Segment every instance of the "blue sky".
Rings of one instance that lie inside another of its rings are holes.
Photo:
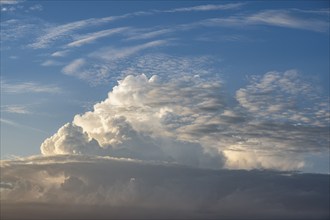
[[[216,91],[204,89],[202,93],[221,96],[214,107],[217,113],[193,112],[200,116],[190,126],[214,124],[213,131],[210,126],[209,134],[198,134],[200,139],[191,139],[182,124],[173,126],[173,130],[166,128],[171,141],[183,141],[201,144],[203,151],[216,151],[228,158],[227,167],[249,169],[253,168],[296,169],[311,172],[329,172],[328,160],[329,96],[329,3],[325,1],[269,1],[265,2],[255,1],[230,2],[222,1],[129,1],[13,1],[1,2],[1,158],[7,158],[12,155],[21,156],[40,154],[40,146],[68,122],[79,126],[100,144],[102,138],[77,121],[75,116],[93,110],[93,105],[107,99],[109,91],[128,75],[139,76],[144,73],[148,79],[154,75],[158,75],[166,85],[186,77],[199,76],[201,83],[218,82],[221,89]],[[127,120],[136,132],[151,133],[138,127],[151,126],[149,121],[136,122],[134,118]],[[183,103],[196,102],[200,100],[170,93]],[[286,165],[272,166],[281,156],[289,154]],[[165,93],[143,99],[163,100]],[[225,122],[224,117],[235,117],[239,121]],[[122,112],[122,116],[129,118],[133,112]],[[137,89],[133,91],[121,84],[122,88],[132,92],[144,92]],[[173,136],[179,126],[181,136]],[[160,109],[172,108],[164,104]],[[189,89],[186,80],[183,87]],[[148,116],[141,113],[137,118]],[[177,112],[175,117],[184,117]],[[203,117],[210,117],[207,123]],[[125,155],[134,157],[132,152]],[[193,84],[190,89],[194,89],[197,84]],[[117,115],[121,110],[114,110]],[[153,133],[152,138],[158,135]]]

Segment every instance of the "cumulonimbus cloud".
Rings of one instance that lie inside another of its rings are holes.
[[[102,155],[106,152],[113,156],[134,158],[146,160],[158,160],[175,162],[188,165],[208,167],[222,167],[222,154],[211,154],[206,152],[198,140],[198,136],[193,135],[194,130],[203,123],[201,130],[207,130],[212,128],[211,117],[215,115],[215,110],[222,106],[221,96],[215,95],[221,86],[221,82],[203,82],[201,78],[194,76],[177,80],[163,81],[157,75],[147,79],[146,75],[130,76],[123,79],[109,94],[108,99],[94,106],[94,110],[81,115],[76,115],[72,123],[64,125],[55,135],[47,139],[41,146],[42,153],[46,155],[59,154],[84,154],[88,148],[91,154]],[[206,89],[210,90],[207,94],[199,93]],[[200,103],[195,109],[196,103]]]
[[[251,78],[250,84],[237,90],[236,95],[237,104],[233,106],[226,101],[230,99],[219,76],[208,71],[200,71],[201,75],[188,71],[191,64],[187,61],[180,61],[181,65],[167,57],[155,57],[156,62],[149,61],[142,62],[145,71],[149,72],[149,77],[141,73],[139,68],[132,67],[125,70],[123,74],[130,74],[123,77],[108,95],[107,99],[94,105],[94,109],[81,115],[76,115],[72,122],[61,128],[58,133],[46,140],[41,147],[42,153],[46,155],[63,154],[84,154],[107,155],[145,160],[165,161],[200,167],[209,167],[218,169],[224,167],[250,169],[259,168],[289,170],[301,169],[305,166],[304,157],[306,153],[319,153],[327,151],[329,141],[327,121],[329,117],[325,98],[317,94],[309,84],[294,70],[283,72],[268,72],[263,76]],[[307,100],[303,106],[299,105],[302,95]],[[164,68],[168,70],[174,70],[173,74],[163,72]],[[179,66],[179,74],[173,66]],[[155,62],[162,67],[156,67]],[[203,58],[198,61],[203,63]],[[136,62],[139,67],[141,62]],[[165,62],[157,62],[161,59]],[[153,74],[159,71],[159,75]]]

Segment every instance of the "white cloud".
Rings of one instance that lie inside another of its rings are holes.
[[[119,79],[118,73],[123,73],[123,75],[129,75],[127,67],[125,64],[128,59],[134,58],[129,62],[134,62],[135,58],[139,58],[141,56],[133,56],[146,50],[156,48],[167,44],[169,42],[165,40],[155,40],[142,44],[129,47],[120,48],[116,48],[110,47],[101,49],[94,52],[90,53],[87,57],[74,60],[62,69],[62,72],[88,82],[89,84],[93,86],[101,84],[106,84],[111,81]]]
[[[227,104],[228,96],[224,90],[220,78],[206,64],[209,58],[184,59],[155,54],[151,56],[143,56],[129,62],[131,66],[115,70],[122,73],[123,77],[108,95],[107,99],[95,105],[92,111],[74,117],[73,125],[81,127],[86,134],[97,141],[100,147],[106,149],[103,153],[114,156],[152,160],[171,161],[188,165],[197,166],[219,168],[225,163],[225,167],[250,169],[255,168],[280,169],[301,169],[304,165],[304,156],[310,152],[323,152],[327,150],[329,140],[327,124],[329,120],[328,106],[323,98],[315,92],[315,88],[301,77],[297,71],[291,70],[283,73],[277,72],[270,72],[262,76],[253,76],[249,85],[238,90],[236,94],[238,104],[234,106]],[[306,101],[301,102],[302,98]]]
[[[26,218],[26,212],[30,218],[39,219],[51,219],[55,218],[72,219],[90,218],[97,219],[107,218],[126,219],[164,218],[169,219],[187,218],[192,219],[217,219],[224,216],[228,219],[255,218],[270,219],[307,218],[326,219],[329,215],[328,185],[329,181],[329,175],[312,174],[300,174],[288,172],[256,171],[236,171],[199,169],[161,163],[146,163],[141,161],[104,157],[60,155],[58,156],[38,156],[1,161],[1,218],[16,219]]]
[[[63,68],[62,67],[62,72],[67,75],[69,75],[85,81],[89,83],[91,86],[95,86],[101,84],[105,84],[109,83],[110,79],[110,70],[112,70],[115,68],[115,64],[104,64],[103,61],[99,63],[99,60],[94,60],[90,58],[80,58],[74,60]]]
[[[314,31],[325,32],[329,30],[329,22],[325,20],[322,20],[308,19],[296,17],[293,15],[288,11],[268,10],[270,11],[264,11],[248,17],[248,23],[257,24],[262,24],[278,26],[292,28],[300,29],[304,29]]]
[[[41,84],[34,82],[28,82],[12,83],[6,82],[8,81],[1,80],[1,92],[6,93],[61,93],[62,91],[63,90],[59,87],[55,85],[51,85]]]
[[[210,4],[206,5],[202,5],[189,7],[181,8],[177,8],[165,11],[166,12],[183,12],[200,11],[205,11],[220,10],[237,9],[242,7],[245,3],[229,3],[231,4],[216,5]]]
[[[99,50],[99,51],[94,52],[89,56],[96,58],[100,58],[109,61],[126,58],[127,57],[147,49],[161,46],[166,44],[169,42],[166,40],[154,40],[156,41],[151,41],[146,43],[134,46],[122,48],[113,48],[111,47]]]
[[[251,77],[251,84],[245,88],[239,89],[236,93],[236,98],[241,105],[257,117],[262,117],[271,120],[291,121],[292,123],[301,124],[322,124],[326,126],[330,119],[323,118],[321,121],[317,116],[318,111],[326,111],[327,106],[318,106],[318,103],[324,102],[318,96],[316,88],[310,83],[308,83],[301,78],[296,70],[290,70],[283,73],[273,71],[267,73],[261,77]]]
[[[49,134],[47,133],[43,130],[36,128],[30,126],[15,122],[15,121],[10,120],[2,118],[0,118],[1,125],[2,124],[4,124],[18,128],[21,128],[35,131],[40,132],[45,134]]]
[[[249,15],[239,16],[232,16],[225,18],[214,18],[208,19],[194,23],[190,24],[190,26],[215,26],[238,27],[243,27],[257,25],[263,25],[283,27],[289,28],[306,30],[320,32],[327,32],[329,29],[329,22],[325,16],[321,18],[307,18],[298,13],[298,14],[293,10],[266,10]]]
[[[3,105],[5,106],[1,106],[1,111],[10,113],[23,114],[30,114],[32,113],[28,110],[27,106],[23,105]]]
[[[248,151],[244,150],[240,151],[239,149],[242,149],[242,147],[238,145],[238,146],[230,146],[231,149],[237,147],[238,150],[226,150],[223,152],[227,160],[224,167],[231,169],[249,169],[247,170],[256,169],[267,169],[290,170],[298,170],[302,169],[305,165],[304,161],[301,155],[297,155],[294,153],[288,153],[284,155],[280,153],[278,154],[271,153],[271,154],[267,151],[263,152],[253,151]]]
[[[121,33],[129,29],[126,27],[119,27],[121,28],[116,28],[105,30],[100,31],[80,36],[78,39],[66,45],[69,47],[78,47],[86,44],[91,43],[97,40],[97,39],[107,37],[116,34]]]
[[[40,64],[43,66],[57,66],[62,65],[62,63],[58,61],[54,60],[47,60],[42,63]]]
[[[112,21],[116,19],[116,17],[107,17],[100,19],[92,18],[84,20],[77,21],[61,25],[50,27],[45,30],[45,33],[38,37],[34,43],[29,44],[29,46],[35,49],[44,48],[46,48],[51,44],[66,37],[72,38],[72,34],[76,31],[80,29],[86,28],[92,26],[99,25]]]
[[[75,74],[80,71],[83,66],[84,66],[86,62],[85,59],[77,59],[73,61],[69,64],[65,66],[62,70],[62,72],[66,74],[71,75]]]
[[[63,50],[61,51],[57,51],[51,54],[52,57],[64,57],[71,51],[67,50]]]
[[[1,0],[0,3],[0,5],[7,5],[5,4],[10,5],[17,4],[25,1],[23,0]]]
[[[137,76],[127,76],[124,80],[120,81],[118,86],[109,94],[109,98],[103,102],[99,103],[94,106],[94,111],[75,116],[72,127],[79,126],[90,138],[94,138],[102,148],[108,149],[107,154],[122,157],[127,157],[148,160],[162,160],[175,162],[194,166],[198,166],[220,168],[222,164],[222,155],[219,153],[213,155],[203,152],[203,148],[198,141],[199,136],[194,136],[189,133],[194,131],[194,127],[203,124],[204,129],[209,129],[208,126],[212,127],[212,117],[217,108],[221,109],[222,103],[221,96],[216,98],[216,94],[221,86],[220,82],[203,82],[201,78],[186,75],[183,79],[171,78],[170,81],[165,80],[163,82],[158,76],[154,76],[149,79],[144,75]],[[69,150],[63,152],[72,152],[71,149],[77,146],[86,146],[80,143],[71,145],[71,141],[66,141],[70,136],[65,133],[71,133],[69,127],[67,132],[62,132],[62,127],[54,137],[59,140],[64,141],[63,148],[67,147]],[[45,146],[57,146],[52,142],[46,140],[42,146],[42,152],[45,152]],[[208,94],[198,94],[202,89],[209,89]],[[54,148],[49,154],[56,154],[58,153]],[[191,129],[188,133],[185,130]]]
[[[24,20],[16,19],[8,19],[10,20],[1,21],[0,26],[1,24],[1,33],[0,31],[1,40],[5,42],[19,40],[24,38],[25,37],[31,37],[33,40],[39,32],[41,28],[45,28],[46,24],[44,22],[37,19],[22,19]]]
[[[28,8],[29,11],[42,11],[43,10],[43,6],[41,4],[38,4],[34,5]]]
[[[174,32],[178,30],[176,27],[171,27],[173,28],[166,28],[153,31],[147,32],[143,32],[143,31],[136,33],[132,33],[133,36],[128,37],[127,40],[134,40],[145,39],[154,38],[160,36],[165,36],[163,35],[168,34]]]
[[[60,40],[67,39],[74,39],[74,33],[79,30],[89,28],[89,27],[103,25],[116,20],[128,18],[132,18],[138,16],[144,16],[153,15],[161,13],[172,13],[194,11],[224,10],[229,9],[233,9],[241,7],[244,3],[231,3],[233,4],[215,5],[203,5],[184,8],[179,8],[168,10],[159,10],[141,11],[129,13],[117,16],[112,16],[100,18],[93,18],[82,20],[72,22],[60,25],[48,27],[33,43],[29,44],[29,46],[35,49],[46,48],[55,42]],[[76,46],[84,43],[84,39],[80,39],[82,40],[72,44],[71,46]],[[85,39],[88,41],[93,41],[96,36],[90,36],[89,35],[90,39]],[[101,31],[97,34],[106,34]]]
[[[236,15],[220,18],[212,18],[190,23],[173,25],[170,27],[162,27],[149,31],[136,29],[136,30],[127,34],[130,35],[127,40],[147,39],[168,34],[204,27],[219,27],[223,26],[228,27],[242,27],[262,25],[282,27],[322,32],[327,32],[330,27],[323,10],[313,12],[324,16],[310,18],[305,16],[311,13],[307,11],[291,9],[289,10],[267,10],[248,15]],[[167,11],[170,12],[185,11],[201,10],[205,7],[205,10],[210,10],[217,9],[216,5],[204,5],[200,6],[185,8],[180,8]],[[224,41],[251,40],[244,38],[242,40],[242,36],[233,35],[231,36],[217,36],[218,39]],[[227,5],[218,5],[220,8]],[[237,7],[241,6],[239,3]],[[209,37],[205,39],[209,40]]]
[[[80,127],[68,123],[59,129],[57,133],[51,137],[46,139],[43,143],[41,147],[41,151],[43,155],[60,154],[88,154],[91,150],[95,156],[100,147],[94,139],[90,138],[88,134],[84,133]]]

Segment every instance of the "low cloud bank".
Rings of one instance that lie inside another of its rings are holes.
[[[29,219],[42,218],[46,219],[55,218],[79,218],[83,219],[124,218],[180,219],[184,218],[199,219],[240,219],[244,218],[263,219],[325,219],[329,217],[329,175],[315,174],[300,174],[291,172],[227,170],[212,170],[195,168],[177,165],[106,157],[70,155],[38,156],[16,160],[2,161],[1,168],[1,218],[9,219],[14,218]]]

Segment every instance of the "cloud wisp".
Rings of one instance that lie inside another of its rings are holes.
[[[24,2],[24,0],[1,0],[0,3],[0,5],[13,5],[18,4]]]
[[[158,10],[142,11],[134,12],[116,16],[112,16],[100,18],[93,18],[76,21],[60,25],[54,25],[45,29],[43,33],[36,39],[36,41],[28,45],[30,47],[36,49],[46,48],[50,46],[54,42],[64,38],[74,38],[74,33],[77,31],[94,26],[98,26],[102,25],[107,24],[114,21],[138,16],[142,16],[153,15],[161,13],[172,13],[181,12],[198,11],[221,10],[233,9],[241,7],[244,4],[238,3],[233,4],[215,5],[203,5],[192,7],[172,9],[170,10]],[[103,35],[103,37],[110,34],[105,32],[101,32],[93,33],[90,39],[96,40],[97,36]],[[77,43],[70,46],[76,46],[79,42],[75,42]]]
[[[90,54],[90,57],[99,58],[107,61],[111,61],[119,59],[122,59],[137,53],[144,50],[151,48],[162,46],[166,44],[168,44],[168,40],[154,40],[156,41],[152,41],[138,45],[133,46],[129,47],[119,48],[113,48],[111,47],[99,50],[94,52]]]
[[[79,47],[86,44],[91,43],[97,40],[98,39],[110,36],[116,34],[121,33],[129,29],[126,27],[119,27],[121,28],[117,28],[106,30],[104,30],[88,34],[80,36],[74,41],[66,45],[69,47]]]
[[[215,26],[236,27],[257,26],[261,25],[282,27],[296,29],[306,30],[318,32],[328,32],[329,28],[329,22],[325,15],[321,18],[312,18],[306,17],[306,12],[299,11],[299,13],[294,10],[267,10],[248,15],[240,16],[235,15],[225,18],[213,18],[204,20],[190,25],[197,26],[201,25],[204,26]]]
[[[107,17],[100,19],[92,18],[84,20],[77,21],[65,24],[47,28],[44,30],[44,34],[42,34],[37,38],[35,42],[28,45],[30,47],[36,49],[46,48],[54,42],[66,37],[74,38],[72,36],[75,31],[88,27],[96,25],[100,25],[114,20],[117,18],[113,17]]]
[[[43,130],[36,128],[26,125],[10,120],[2,118],[0,118],[1,125],[2,124],[4,124],[18,128],[31,130],[46,134],[49,134]]]
[[[27,107],[26,105],[4,105],[2,106],[1,107],[1,111],[4,112],[19,114],[31,114],[31,112]]]
[[[55,85],[46,85],[34,82],[28,82],[10,83],[4,80],[1,80],[1,92],[6,93],[52,93],[50,94],[61,93],[62,91],[63,90],[59,87]]]
[[[86,81],[91,85],[95,85],[108,83],[112,79],[117,79],[117,74],[113,74],[113,71],[120,72],[122,68],[122,64],[126,60],[139,54],[147,50],[156,49],[163,46],[167,45],[171,42],[168,40],[154,40],[141,44],[132,46],[124,47],[108,47],[100,49],[89,54],[86,57],[77,59],[74,60],[62,68],[62,72],[67,75],[73,76]]]
[[[213,5],[215,4],[202,5],[189,7],[177,8],[169,10],[163,11],[166,12],[170,13],[181,12],[204,11],[222,10],[234,9],[238,9],[245,5],[245,3],[229,3],[231,4]]]
[[[324,10],[315,11],[314,14],[318,12],[321,16],[311,18],[307,16],[311,12],[292,9],[290,10],[266,10],[247,15],[234,15],[226,17],[211,18],[191,23],[173,25],[170,27],[164,27],[154,28],[149,30],[137,29],[133,32],[127,34],[130,35],[127,40],[137,40],[154,38],[161,36],[172,34],[180,32],[199,28],[207,26],[208,27],[222,27],[239,28],[253,26],[272,26],[296,29],[313,31],[318,32],[328,32],[329,28],[329,22],[326,18]]]

